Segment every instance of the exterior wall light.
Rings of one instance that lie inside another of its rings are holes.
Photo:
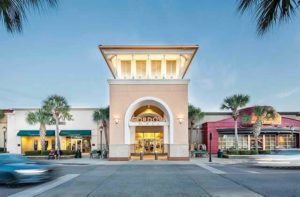
[[[114,120],[115,124],[119,124],[120,118],[118,117],[114,117]]]
[[[184,119],[185,118],[179,117],[178,116],[178,120],[179,124],[182,124]]]

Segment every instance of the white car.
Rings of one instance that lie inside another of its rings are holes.
[[[300,149],[279,149],[272,151],[273,152],[269,155],[263,155],[257,156],[254,160],[254,165],[258,166],[271,167],[300,167]]]

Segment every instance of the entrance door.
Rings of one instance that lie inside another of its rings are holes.
[[[80,150],[82,153],[82,139],[71,139],[71,145],[72,143],[71,150],[74,151]]]

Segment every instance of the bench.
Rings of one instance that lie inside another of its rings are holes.
[[[203,150],[193,150],[195,151],[191,151],[191,157],[197,157],[197,155],[200,155],[202,158],[203,156],[207,157],[208,153],[207,151]]]

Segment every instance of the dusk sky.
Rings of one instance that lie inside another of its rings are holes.
[[[292,22],[275,27],[263,37],[257,36],[254,18],[250,14],[241,16],[236,9],[236,1],[188,0],[153,0],[149,1],[137,0],[100,0],[83,1],[79,0],[61,0],[57,9],[49,9],[43,14],[35,14],[29,15],[22,34],[9,34],[1,23],[0,30],[0,108],[16,108],[39,107],[44,99],[51,94],[58,94],[66,97],[72,107],[100,107],[108,105],[108,87],[107,78],[113,78],[97,47],[101,44],[152,45],[198,44],[200,48],[186,76],[190,80],[189,93],[189,102],[206,111],[220,111],[220,105],[225,97],[237,93],[249,94],[251,98],[249,105],[262,104],[272,105],[279,111],[300,111],[300,16],[294,17]]]

